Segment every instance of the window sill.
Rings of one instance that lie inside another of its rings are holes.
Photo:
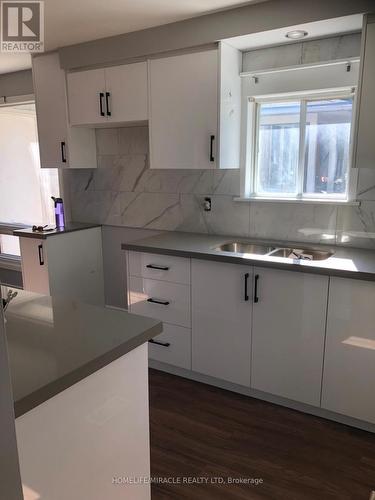
[[[21,261],[21,257],[17,256],[13,256],[6,254],[0,254],[0,268],[5,269],[21,272],[22,270]]]
[[[259,197],[253,196],[255,197],[234,197],[233,200],[239,202],[258,202],[275,203],[298,204],[326,205],[349,206],[359,206],[361,201],[349,200],[339,200],[317,199],[302,199],[280,198],[271,198]]]

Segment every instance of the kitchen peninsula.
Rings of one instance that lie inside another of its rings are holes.
[[[20,290],[6,311],[6,330],[15,409],[18,451],[25,500],[47,499],[52,500],[69,500],[115,498],[150,499],[150,487],[146,480],[143,484],[131,484],[131,478],[150,477],[147,347],[147,342],[162,331],[161,322],[122,311],[85,304],[64,298],[54,298]],[[117,480],[125,477],[130,479],[128,484]],[[1,295],[6,296],[8,290],[4,287]]]

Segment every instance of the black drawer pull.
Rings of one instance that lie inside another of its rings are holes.
[[[161,305],[167,306],[171,303],[168,301],[166,301],[158,299],[153,298],[149,298],[148,300],[147,298],[147,302],[153,303]]]
[[[210,149],[209,160],[210,162],[214,162],[215,161],[213,149],[213,144],[215,139],[215,135],[211,135],[210,138]]]
[[[164,266],[158,265],[157,265],[150,264],[146,265],[146,268],[158,270],[168,271],[169,269],[169,267],[168,266]]]
[[[66,157],[66,144],[63,140],[61,143],[61,159],[63,163],[65,163],[67,162]]]
[[[108,92],[106,92],[106,104],[107,116],[111,116],[111,113],[109,103],[110,93]]]
[[[44,263],[43,246],[41,243],[39,246],[38,244],[38,251],[39,263],[42,267],[43,266],[45,262]]]
[[[105,114],[103,108],[103,103],[104,93],[102,92],[100,92],[99,95],[100,114],[100,116],[105,116]]]
[[[254,303],[258,303],[259,301],[258,292],[258,288],[259,274],[255,275],[254,284]]]
[[[249,300],[248,289],[248,285],[249,273],[245,273],[244,278],[245,287],[244,294],[244,300],[247,301]]]
[[[150,343],[159,345],[163,347],[169,347],[171,344],[168,342],[163,342],[157,341],[153,339],[150,339],[149,342]]]

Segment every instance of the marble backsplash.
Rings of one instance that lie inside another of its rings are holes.
[[[342,206],[268,202],[235,202],[232,197],[240,195],[240,170],[149,170],[148,165],[148,127],[130,127],[132,128],[97,129],[98,168],[90,170],[64,170],[65,184],[69,190],[72,219],[76,221],[93,222],[108,225],[164,230],[172,230],[274,239],[291,240],[312,243],[321,243],[356,246],[375,249],[375,169],[359,170],[358,193],[359,206]],[[204,212],[203,203],[206,195],[212,198],[212,212]]]
[[[290,43],[274,47],[265,48],[244,52],[243,57],[243,71],[250,71],[305,64],[356,57],[360,56],[361,38],[361,33],[351,33],[338,36]]]

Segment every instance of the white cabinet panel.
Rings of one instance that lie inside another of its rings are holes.
[[[62,144],[67,142],[67,117],[65,83],[65,73],[60,67],[57,53],[49,54],[33,58],[33,76],[36,105],[40,159],[41,166],[45,168],[55,168],[64,166],[62,151]]]
[[[72,72],[67,74],[67,82],[70,125],[92,125],[106,122],[107,118],[105,114],[105,69],[96,69],[94,70]],[[102,93],[102,111],[100,101],[100,93]]]
[[[149,343],[149,358],[183,368],[190,370],[191,368],[191,330],[189,329],[174,325],[163,323],[163,333],[154,338],[154,343]]]
[[[150,108],[150,168],[177,169],[202,169],[215,167],[217,143],[218,71],[218,55],[217,50],[212,50],[150,60],[149,64],[150,92],[149,102]],[[211,136],[213,136],[211,152]]]
[[[253,308],[252,353],[252,366],[251,387],[269,393],[316,406],[320,406],[320,398],[322,375],[326,313],[328,286],[328,277],[302,273],[261,268],[254,268],[254,277],[259,276],[258,285],[258,301]]]
[[[87,128],[73,129],[68,125],[65,72],[60,68],[58,53],[49,53],[33,58],[33,74],[38,130],[38,139],[41,168],[93,168],[97,167],[96,158],[95,131]]]
[[[132,313],[138,314],[158,319],[164,322],[187,327],[190,327],[190,286],[130,276],[128,293],[129,297],[129,306]]]
[[[355,166],[358,168],[375,168],[375,143],[374,139],[375,113],[375,96],[374,92],[375,80],[375,14],[368,15],[368,22],[365,24],[363,32],[363,50],[361,55],[362,71],[362,79],[360,83],[360,93],[358,107],[357,145],[356,150],[356,162]]]
[[[247,302],[245,298],[245,279],[248,279],[249,293],[252,288],[252,268],[235,264],[229,264],[217,262],[203,261],[192,259],[192,367],[194,371],[245,386],[250,387],[251,327],[252,296],[250,292]]]
[[[147,75],[147,62],[139,62],[141,63],[130,64],[107,68],[105,69],[106,85],[106,91],[110,93],[109,102],[111,115],[107,121],[120,122],[125,122],[142,121],[148,119],[148,98]]]
[[[375,292],[375,283],[371,282],[340,278],[331,278],[327,322],[326,344],[322,396],[322,407],[348,416],[375,423]]]
[[[221,41],[219,50],[220,58],[220,98],[219,113],[220,133],[218,138],[219,148],[219,168],[225,169],[240,168],[240,138],[241,116],[241,81],[240,74],[242,67],[242,53],[237,49]]]
[[[135,252],[130,251],[129,254],[129,273],[131,276],[135,276],[177,283],[190,284],[190,259],[186,258],[165,255]]]

